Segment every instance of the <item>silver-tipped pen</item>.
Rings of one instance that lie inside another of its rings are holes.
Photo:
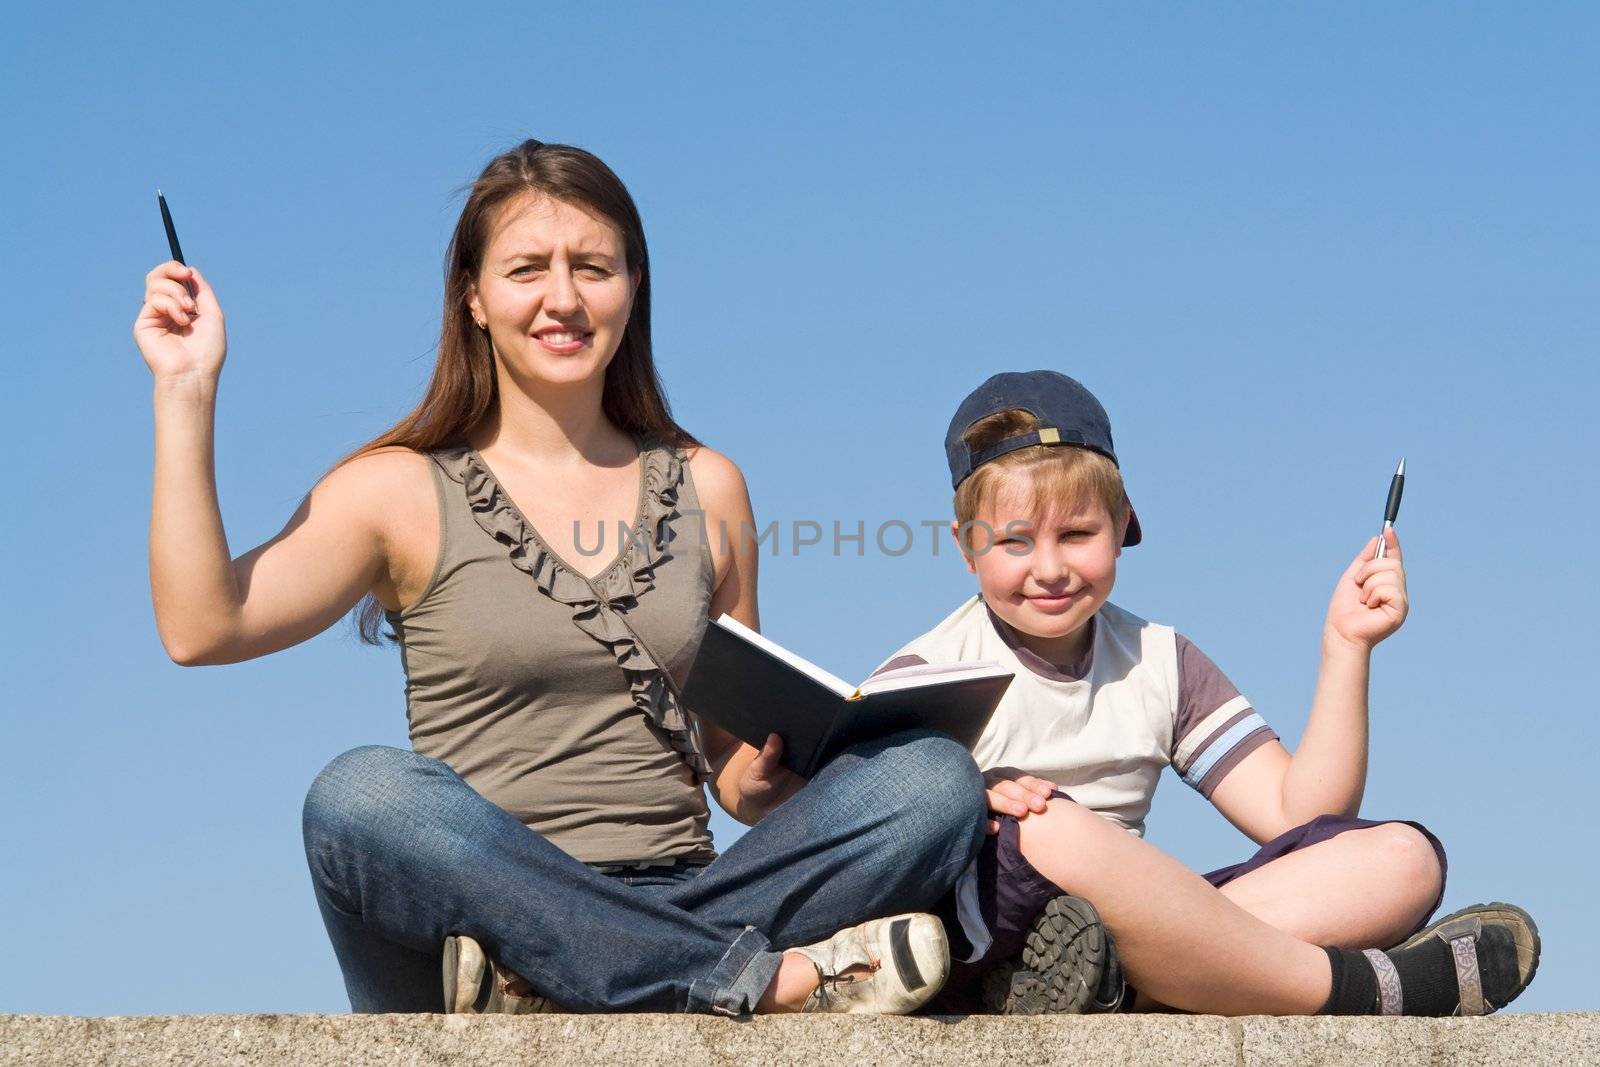
[[[1386,534],[1394,525],[1397,518],[1403,491],[1405,476],[1405,459],[1402,457],[1392,478],[1388,496],[1385,507],[1383,526],[1380,531],[1376,554],[1376,558],[1386,558],[1387,554]]]

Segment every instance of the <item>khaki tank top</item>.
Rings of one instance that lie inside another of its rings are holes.
[[[385,613],[402,647],[411,743],[416,752],[442,760],[482,795],[580,861],[601,864],[677,858],[707,862],[713,855],[702,781],[709,772],[692,722],[676,698],[706,628],[713,566],[688,465],[675,450],[640,439],[641,475],[637,514],[631,530],[606,529],[600,551],[614,558],[604,572],[588,580],[553,553],[508,497],[481,456],[464,445],[428,452],[440,505],[440,547],[436,570],[422,596],[402,613]],[[593,544],[600,535],[590,527],[578,544]]]

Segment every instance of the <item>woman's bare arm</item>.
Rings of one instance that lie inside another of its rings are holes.
[[[134,335],[154,379],[155,452],[150,539],[150,574],[157,625],[164,647],[175,662],[190,665],[232,662],[274,652],[320,632],[352,607],[387,571],[384,502],[416,475],[417,456],[369,456],[346,464],[319,482],[277,537],[232,560],[218,504],[214,472],[214,420],[218,381],[227,350],[222,312],[213,291],[198,271],[170,261],[151,271]]]
[[[714,589],[709,614],[713,618],[725,613],[751,628],[758,629],[757,582],[759,548],[754,539],[755,525],[747,488],[740,470],[726,457],[707,448],[699,448],[690,462],[716,569]],[[719,804],[735,818],[751,826],[803,785],[805,781],[777,764],[781,744],[774,735],[761,750],[742,742],[721,729],[702,721],[702,735],[714,773],[712,791]]]

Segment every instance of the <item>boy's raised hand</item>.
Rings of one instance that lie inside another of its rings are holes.
[[[1326,626],[1328,634],[1368,650],[1399,629],[1407,615],[1409,605],[1402,556],[1397,536],[1391,526],[1385,533],[1387,557],[1376,557],[1378,538],[1372,538],[1339,579],[1329,605]]]
[[[984,773],[987,807],[992,815],[1011,815],[1021,820],[1031,813],[1043,813],[1047,808],[1047,802],[1056,788],[1055,783],[1008,768],[999,768]],[[991,817],[985,822],[988,834],[997,834],[999,827],[999,819]]]

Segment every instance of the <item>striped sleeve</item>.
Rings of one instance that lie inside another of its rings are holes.
[[[1179,689],[1173,735],[1174,743],[1172,765],[1185,782],[1209,799],[1218,784],[1249,754],[1278,737],[1225,675],[1205,654],[1181,635],[1176,635]]]

